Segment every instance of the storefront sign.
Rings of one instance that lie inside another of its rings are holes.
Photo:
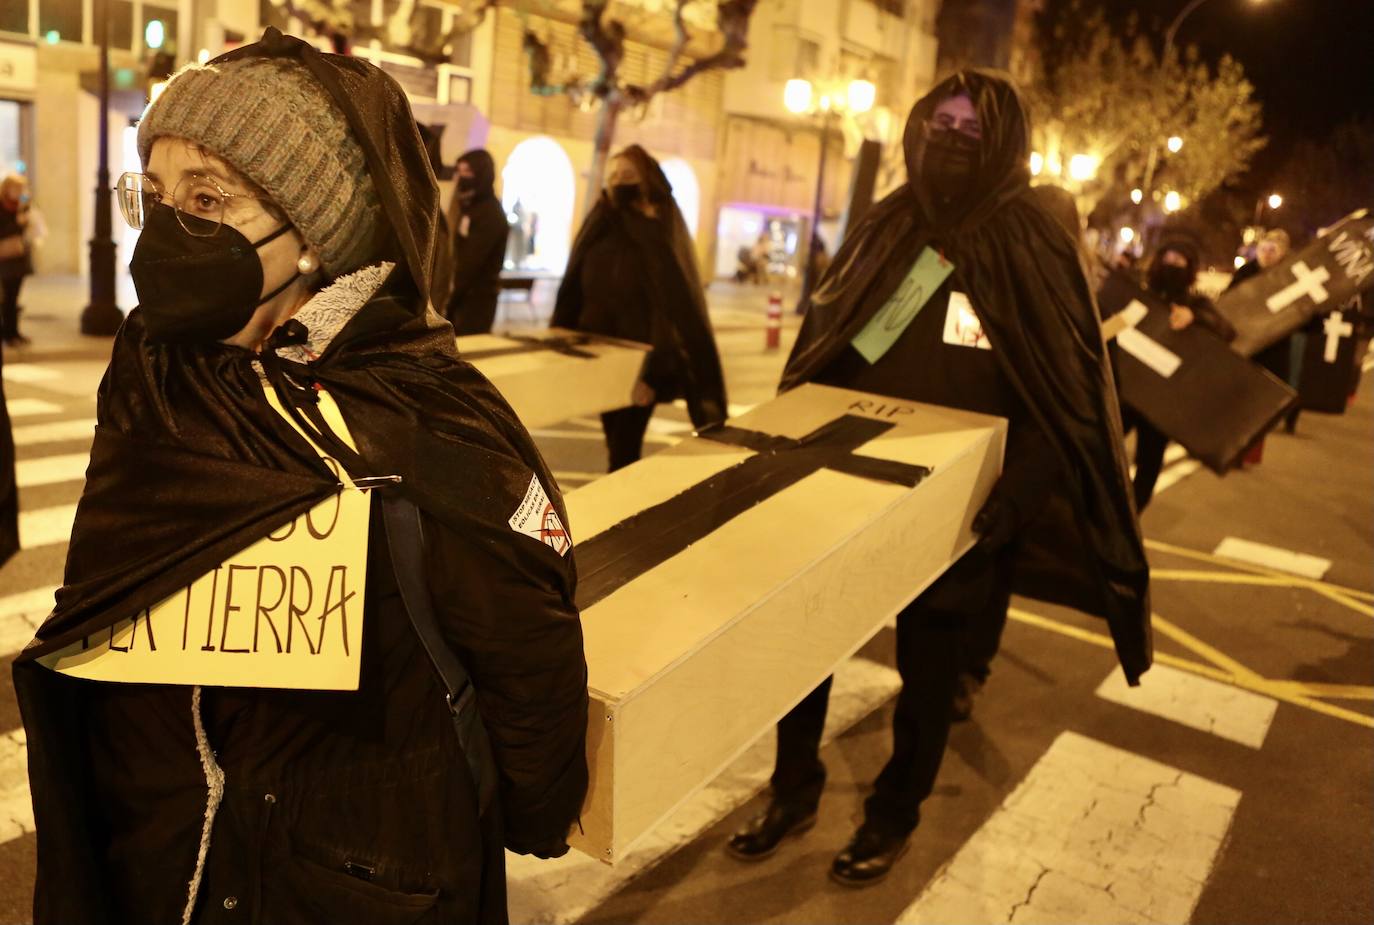
[[[19,91],[30,93],[35,90],[37,74],[36,53],[34,47],[4,42],[0,42],[0,91]]]

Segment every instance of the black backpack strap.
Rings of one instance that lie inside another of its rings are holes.
[[[476,691],[468,673],[457,656],[444,640],[439,628],[428,587],[424,579],[423,530],[418,508],[395,490],[385,490],[381,493],[384,522],[391,560],[400,594],[412,624],[446,690],[446,698],[458,739],[469,768],[478,798],[479,814],[485,814],[496,791],[497,772],[488,737],[476,705]]]

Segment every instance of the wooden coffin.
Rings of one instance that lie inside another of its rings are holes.
[[[498,388],[527,428],[538,428],[577,417],[630,406],[630,394],[649,349],[648,345],[561,329],[533,329],[502,334],[473,335],[456,338],[461,357],[470,362]]]
[[[1002,419],[807,384],[731,421],[566,495],[575,547],[591,696],[588,750],[592,782],[574,847],[612,863],[689,796],[712,779],[971,546],[971,522],[999,474],[1007,429]]]

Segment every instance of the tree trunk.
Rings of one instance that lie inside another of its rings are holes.
[[[621,105],[613,96],[603,102],[600,110],[595,137],[592,161],[587,176],[587,188],[582,213],[583,220],[594,206],[600,194]]]

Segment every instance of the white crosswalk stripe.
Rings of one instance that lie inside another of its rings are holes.
[[[898,923],[982,922],[1129,923],[1187,923],[1225,840],[1240,797],[1239,791],[1069,731],[1060,735],[1017,788],[899,917]]]
[[[7,410],[12,419],[60,413],[63,409],[61,405],[38,398],[16,398],[7,401]]]
[[[82,452],[20,460],[16,463],[16,477],[19,488],[56,484],[64,482],[84,480],[86,469],[89,462],[89,453]]]
[[[26,446],[56,442],[76,440],[87,440],[92,439],[96,422],[94,418],[84,418],[75,420],[16,426],[12,429],[15,446]]]
[[[19,529],[21,549],[31,549],[43,546],[67,542],[70,536],[75,516],[77,504],[73,503],[43,508],[31,511],[21,511],[19,515]]]
[[[16,383],[30,384],[61,379],[63,374],[53,369],[38,365],[26,363],[6,363],[3,368],[3,377],[5,381]]]

